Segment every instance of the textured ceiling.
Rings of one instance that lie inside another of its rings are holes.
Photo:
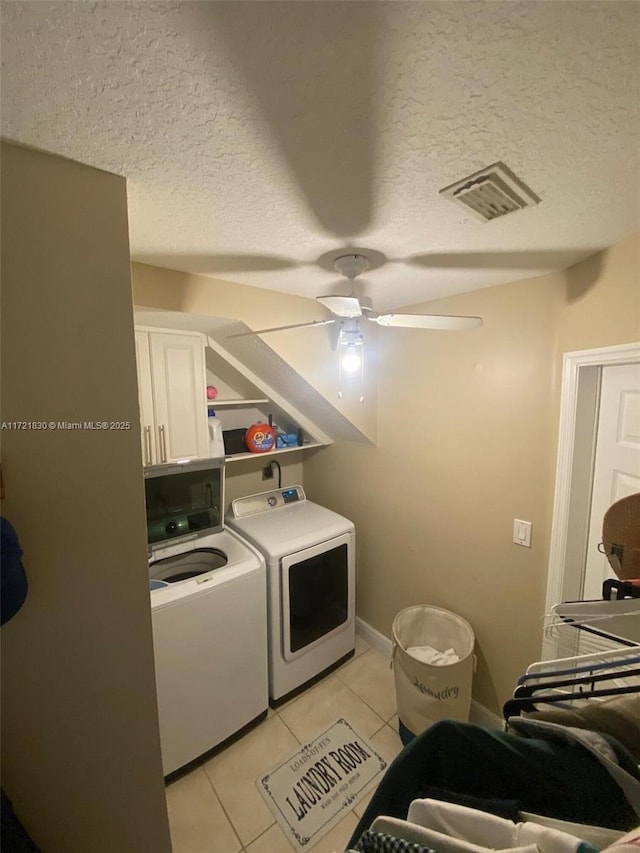
[[[368,248],[377,254],[361,285],[379,311],[563,268],[639,228],[640,152],[640,6],[635,2],[303,2],[20,2],[2,2],[2,133],[6,137],[120,174],[128,179],[132,255],[135,260],[311,297],[344,289],[330,264],[341,249]],[[500,159],[542,198],[540,205],[485,224],[437,194],[441,188]]]

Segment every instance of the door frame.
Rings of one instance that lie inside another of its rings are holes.
[[[565,353],[563,359],[558,445],[545,612],[549,613],[555,603],[581,598],[582,573],[571,571],[571,565],[582,568],[589,520],[601,373],[604,366],[640,362],[640,342],[624,344]],[[557,642],[552,638],[543,637],[542,660],[558,657]]]

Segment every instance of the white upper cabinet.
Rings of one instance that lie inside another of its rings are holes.
[[[135,334],[142,436],[143,461],[145,465],[160,464],[187,458],[207,458],[209,445],[206,412],[202,410],[206,387],[204,357],[204,337],[199,334],[137,328]]]

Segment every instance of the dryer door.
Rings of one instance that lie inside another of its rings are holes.
[[[281,562],[283,653],[285,660],[294,660],[347,626],[354,619],[354,563],[353,542],[351,534],[345,534],[283,558]]]

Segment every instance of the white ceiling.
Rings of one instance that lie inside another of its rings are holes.
[[[269,2],[12,2],[2,2],[2,133],[6,137],[123,175],[128,179],[132,255],[135,260],[311,297],[345,289],[330,265],[340,251],[363,247],[379,253],[362,286],[380,311],[563,268],[639,228],[640,153],[640,5],[635,2],[464,2]],[[485,224],[437,194],[441,188],[501,159],[543,199],[538,206]]]

